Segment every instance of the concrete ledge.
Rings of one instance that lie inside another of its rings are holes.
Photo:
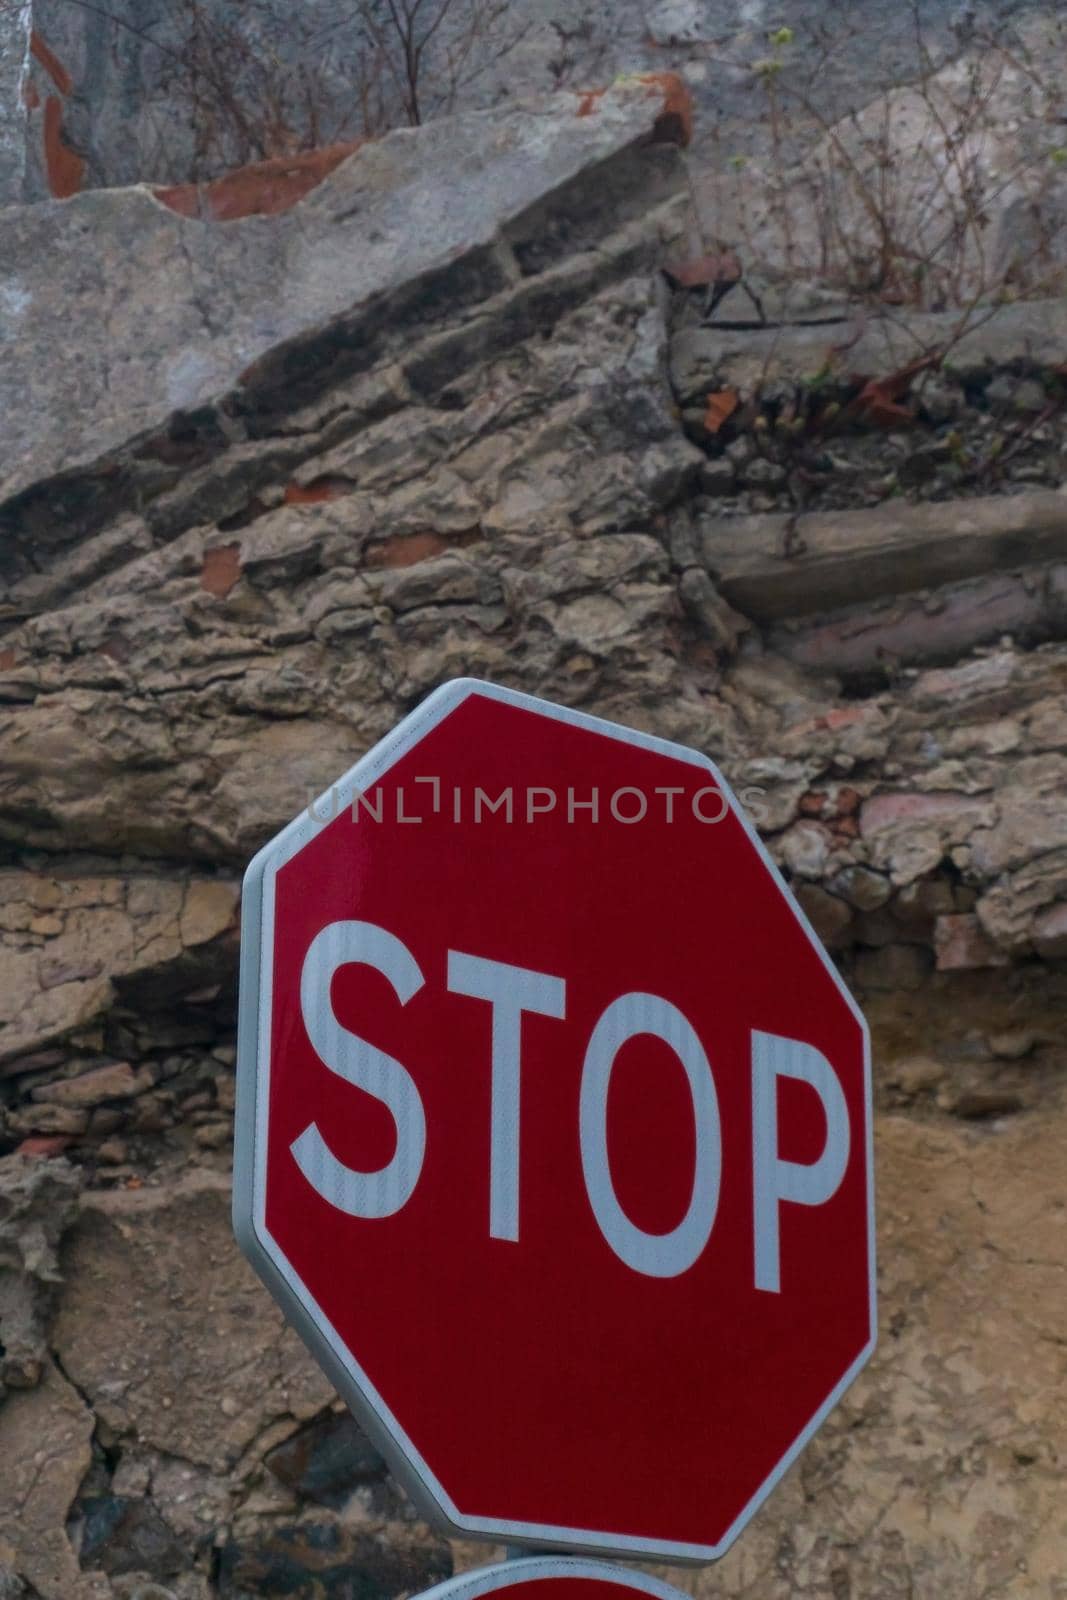
[[[1027,494],[913,505],[893,503],[867,511],[819,513],[793,517],[781,514],[701,521],[697,530],[699,556],[729,604],[761,625],[826,612],[883,597],[928,589],[993,572],[1019,569],[1067,558],[1067,491],[1041,491]]]
[[[1067,362],[1067,299],[1019,303],[975,312],[968,327],[962,312],[857,318],[834,323],[741,330],[717,325],[679,328],[671,343],[672,380],[681,403],[699,400],[712,388],[732,387],[749,396],[770,382],[809,380],[832,362],[843,375],[875,376],[894,372],[927,352],[944,349],[946,368],[967,380],[1007,367],[1050,369]]]

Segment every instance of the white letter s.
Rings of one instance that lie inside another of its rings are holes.
[[[396,1122],[396,1150],[388,1165],[370,1174],[347,1167],[332,1154],[315,1123],[310,1123],[290,1147],[302,1174],[321,1197],[342,1212],[355,1217],[377,1220],[397,1213],[409,1199],[421,1174],[425,1145],[425,1114],[417,1087],[404,1065],[339,1024],[329,999],[333,976],[344,964],[368,964],[385,977],[404,1006],[425,982],[415,959],[399,939],[373,923],[352,920],[329,923],[313,940],[304,959],[300,989],[303,1023],[315,1051],[330,1071],[381,1101]]]

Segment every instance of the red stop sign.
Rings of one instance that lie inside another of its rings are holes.
[[[243,1248],[423,1509],[452,1530],[517,1544],[703,1562],[723,1552],[867,1359],[875,1341],[869,1052],[864,1021],[714,767],[698,753],[486,684],[463,680],[446,685],[257,856],[245,878],[235,1223]]]
[[[418,1600],[486,1600],[490,1596],[500,1596],[502,1600],[688,1600],[682,1591],[640,1572],[627,1570],[594,1561],[555,1556],[539,1556],[466,1571],[425,1591]]]

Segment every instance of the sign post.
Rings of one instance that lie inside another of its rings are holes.
[[[423,1512],[445,1530],[528,1548],[698,1564],[722,1555],[869,1357],[875,1333],[870,1074],[866,1024],[718,771],[702,754],[486,683],[447,683],[258,855],[245,876],[234,1219],[240,1244]]]

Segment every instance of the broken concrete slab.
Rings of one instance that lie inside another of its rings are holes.
[[[685,140],[685,90],[668,75],[646,75],[621,81],[561,118],[558,107],[527,107],[502,120],[493,113],[465,113],[436,124],[432,140],[404,128],[363,146],[290,212],[217,225],[176,214],[144,187],[88,192],[68,201],[7,208],[0,216],[3,357],[0,370],[0,499],[24,492],[42,477],[98,464],[106,479],[108,452],[185,415],[185,443],[195,437],[197,409],[240,389],[254,363],[283,346],[294,371],[300,367],[299,342],[405,283],[424,311],[448,280],[461,319],[490,292],[545,268],[563,246],[595,245],[600,232],[677,187],[682,179],[669,147]],[[574,180],[596,168],[599,181],[573,193]],[[335,340],[342,349],[352,334],[339,324]]]

